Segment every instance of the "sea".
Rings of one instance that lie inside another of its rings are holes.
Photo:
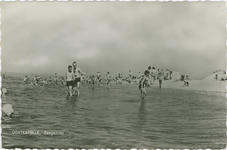
[[[67,149],[71,148],[76,149],[132,149],[132,148],[141,149],[224,149],[226,144],[226,93],[216,92],[194,91],[165,88],[159,89],[158,86],[152,86],[147,89],[147,95],[143,101],[139,101],[140,93],[138,85],[125,83],[121,85],[111,84],[109,90],[104,85],[100,86],[96,85],[92,88],[83,83],[80,88],[80,97],[73,96],[72,98],[67,97],[67,92],[66,87],[51,85],[46,86],[32,85],[23,82],[24,75],[20,74],[15,74],[11,75],[7,74],[6,79],[2,80],[2,88],[7,88],[7,94],[1,96],[2,104],[11,104],[14,108],[13,118],[5,119],[3,111],[1,123],[2,131],[2,147],[7,149],[18,148],[32,148],[43,149],[50,148]],[[34,76],[30,75],[31,79]]]

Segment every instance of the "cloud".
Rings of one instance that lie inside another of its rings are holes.
[[[117,2],[108,2],[102,3],[94,2],[90,3],[82,2],[79,3],[71,2],[64,3],[60,2],[49,2],[41,3],[37,2],[27,3],[16,2],[14,3],[1,3],[2,11],[2,61],[3,71],[18,71],[50,73],[55,72],[65,72],[67,66],[74,61],[78,61],[80,68],[90,74],[98,71],[105,73],[107,70],[113,73],[127,73],[130,68],[134,72],[142,71],[150,65],[159,68],[167,68],[185,73],[197,78],[207,75],[217,69],[225,69],[225,51],[225,12],[221,9],[226,7],[224,2],[215,2],[209,3],[199,2],[193,3],[187,2],[167,3],[129,2],[131,3]],[[20,69],[26,65],[26,69]]]
[[[49,61],[49,59],[45,56],[40,56],[42,57],[30,58],[15,58],[13,62],[12,60],[12,65],[19,66],[23,67],[31,65],[33,67],[38,67],[48,65]]]
[[[85,51],[81,50],[73,54],[73,58],[76,59],[80,60],[83,59],[91,59],[97,56],[98,54],[99,56],[99,51],[98,50],[90,49],[91,50],[86,49],[88,50],[83,50]]]

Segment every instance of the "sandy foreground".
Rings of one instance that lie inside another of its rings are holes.
[[[226,88],[227,82],[225,81],[211,81],[195,80],[190,80],[189,82],[189,86],[184,86],[183,87],[184,83],[183,81],[176,81],[178,82],[170,81],[163,81],[162,87],[165,88],[181,89],[190,90],[208,91],[222,92],[226,92]],[[155,84],[156,85],[158,86],[158,81],[156,81]]]

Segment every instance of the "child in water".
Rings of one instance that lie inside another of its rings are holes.
[[[145,98],[146,94],[146,90],[148,85],[149,77],[150,72],[149,72],[147,69],[139,82],[139,89],[141,93],[141,95],[139,100],[143,100]]]

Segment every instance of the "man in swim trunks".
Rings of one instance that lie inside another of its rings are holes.
[[[72,70],[72,66],[70,64],[68,67],[68,70],[66,74],[66,86],[68,90],[69,95],[71,98],[72,94],[72,89],[74,85],[74,80],[73,82],[74,78],[74,74]]]
[[[75,60],[72,64],[73,68],[74,78],[74,90],[78,92],[77,93],[78,97],[80,93],[79,92],[80,85],[81,79],[81,75],[86,75],[78,66],[77,68],[77,64]]]

